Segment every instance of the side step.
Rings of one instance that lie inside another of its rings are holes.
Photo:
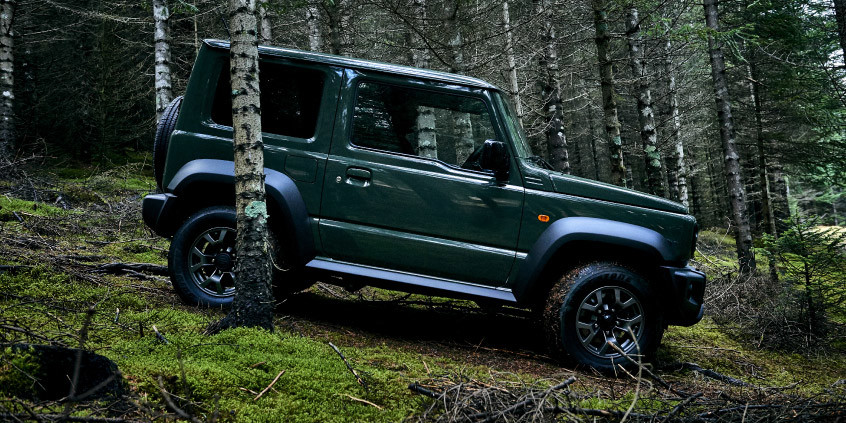
[[[392,290],[470,299],[484,299],[511,304],[515,304],[517,302],[511,290],[506,288],[496,288],[480,285],[422,276],[414,274],[346,263],[332,260],[314,259],[305,265],[308,268],[318,272],[331,275],[350,276],[366,284]]]

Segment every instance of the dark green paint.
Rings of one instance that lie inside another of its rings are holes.
[[[315,135],[309,140],[264,133],[266,167],[287,174],[298,187],[311,220],[311,232],[318,258],[472,284],[511,288],[537,238],[556,220],[574,216],[593,217],[638,225],[658,232],[679,250],[677,265],[683,265],[689,258],[695,221],[681,204],[630,190],[542,169],[533,163],[521,129],[515,125],[499,89],[483,81],[457,75],[280,48],[261,47],[262,60],[320,70],[327,76]],[[487,105],[498,140],[507,144],[511,154],[508,177],[498,182],[491,174],[458,168],[435,160],[356,147],[349,142],[356,87],[362,79],[478,98]],[[211,122],[210,112],[216,85],[228,56],[228,44],[209,40],[202,47],[191,76],[177,126],[171,139],[164,176],[165,187],[183,165],[198,158],[232,160],[232,129]],[[551,217],[548,223],[538,221],[540,213]]]

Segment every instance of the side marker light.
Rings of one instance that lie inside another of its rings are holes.
[[[542,215],[538,215],[538,220],[545,223],[549,221],[550,219],[551,218],[547,215],[540,214]]]

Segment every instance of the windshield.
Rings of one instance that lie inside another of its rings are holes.
[[[505,126],[514,144],[518,158],[527,158],[533,156],[532,150],[527,142],[524,130],[516,117],[516,114],[511,104],[502,93],[494,93],[500,108],[503,113]]]

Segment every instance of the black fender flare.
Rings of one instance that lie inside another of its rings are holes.
[[[582,242],[619,247],[636,251],[655,260],[656,265],[676,261],[678,254],[670,241],[656,231],[637,225],[599,218],[585,217],[567,217],[555,221],[540,235],[531,248],[518,273],[517,279],[511,290],[518,302],[531,302],[543,287],[541,278],[556,253],[569,244]]]
[[[315,257],[315,248],[309,215],[302,196],[292,179],[283,173],[264,167],[266,193],[268,211],[271,215],[272,230],[291,236],[290,253],[295,265],[303,265]],[[234,162],[214,159],[197,159],[184,164],[170,181],[167,191],[173,193],[177,198],[183,197],[195,187],[205,184],[221,184],[234,186]],[[280,215],[273,215],[274,211]]]

